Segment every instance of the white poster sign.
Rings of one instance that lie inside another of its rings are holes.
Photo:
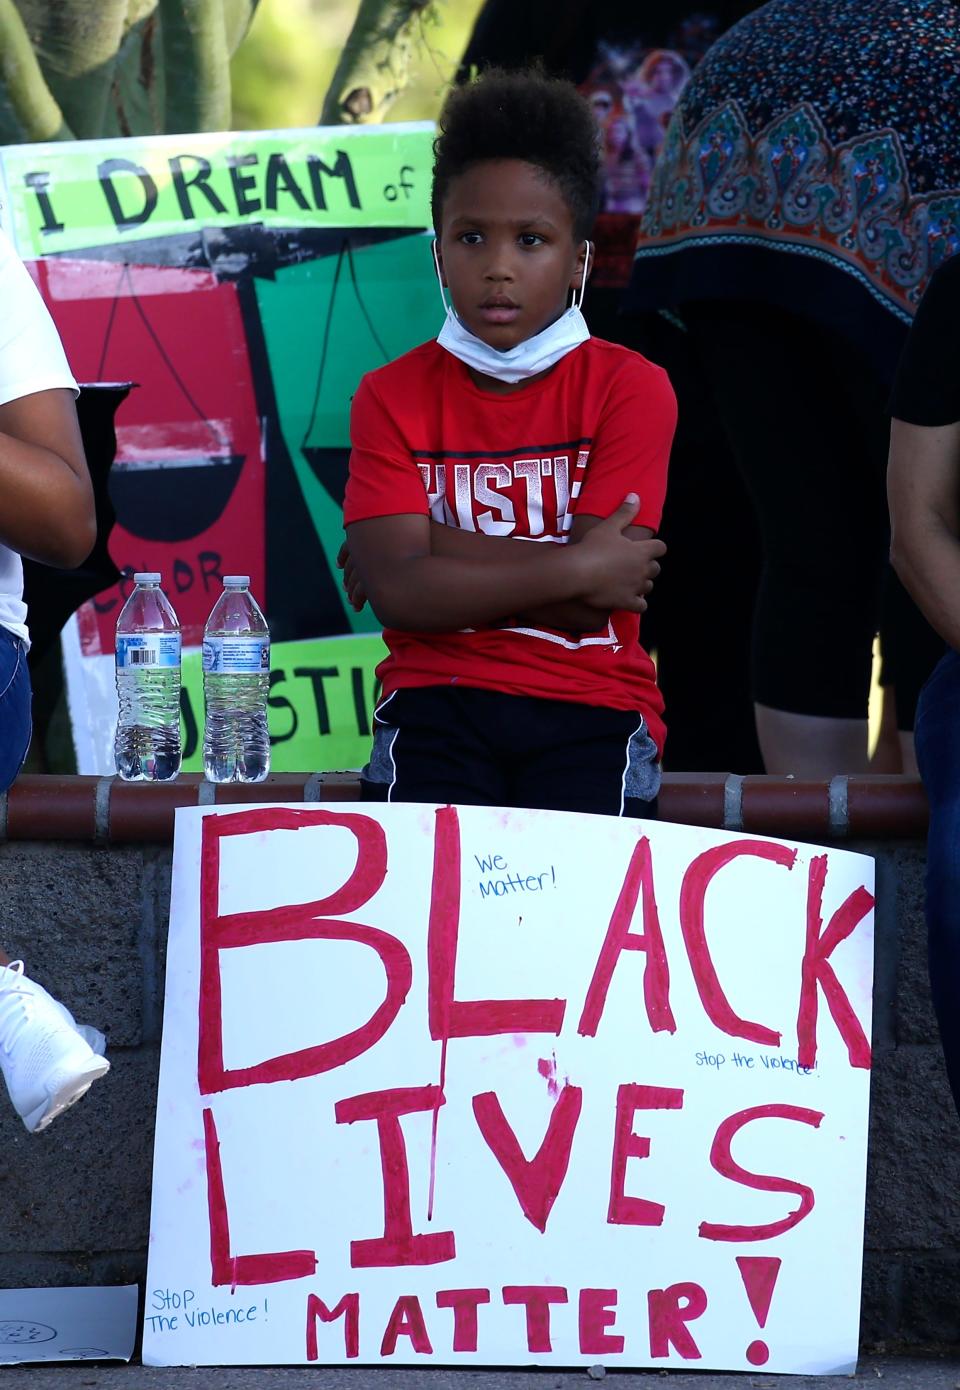
[[[870,1057],[873,860],[850,852],[667,824],[490,808],[296,806],[178,810],[143,1344],[147,1364],[608,1365],[850,1373],[856,1366]]]

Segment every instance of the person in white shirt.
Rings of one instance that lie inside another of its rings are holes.
[[[49,565],[72,569],[82,563],[93,547],[96,533],[94,503],[74,402],[78,391],[54,324],[30,276],[5,236],[0,232],[0,791],[5,791],[22,767],[30,741],[30,687],[26,658],[30,640],[23,594],[22,554]],[[29,1132],[42,1130],[110,1068],[103,1055],[104,1039],[95,1029],[77,1026],[68,1010],[23,972],[23,961],[13,961],[0,949],[0,1066],[11,1100]]]

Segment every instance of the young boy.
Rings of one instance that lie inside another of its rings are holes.
[[[653,665],[638,643],[639,617],[666,547],[652,538],[660,517],[677,407],[664,371],[622,347],[591,338],[580,313],[600,178],[598,143],[593,115],[571,85],[536,74],[491,72],[448,98],[435,148],[433,203],[436,269],[452,301],[441,336],[363,378],[352,405],[352,456],[344,508],[348,548],[347,591],[366,593],[383,627],[389,654],[379,669],[384,694],[375,715],[374,748],[361,782],[366,799],[517,806],[623,815],[654,814],[664,727]]]

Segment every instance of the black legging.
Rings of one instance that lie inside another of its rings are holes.
[[[891,626],[890,644],[911,654],[897,663],[898,723],[911,728],[917,690],[942,650],[909,600],[888,607],[883,596],[894,581],[888,564],[889,528],[884,485],[889,438],[885,383],[849,340],[815,323],[764,305],[715,301],[684,306],[682,312],[759,521],[765,554],[754,614],[751,666],[754,698],[761,704],[798,714],[861,719],[866,718],[874,634]],[[711,589],[722,612],[723,574],[716,576]]]
[[[659,534],[669,550],[642,621],[642,642],[657,655],[658,683],[666,701],[668,728],[664,765],[669,771],[732,771],[743,774],[763,772],[748,677],[751,620],[759,569],[759,544],[753,512],[687,334],[676,321],[657,314],[620,316],[620,292],[590,288],[585,310],[592,333],[636,350],[666,369],[678,399],[679,421],[671,455],[667,495]]]

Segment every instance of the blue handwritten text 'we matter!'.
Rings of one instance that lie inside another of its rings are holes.
[[[509,867],[504,857],[498,853],[486,856],[473,855],[481,873],[490,874],[494,871],[505,876],[498,878],[491,877],[479,882],[481,898],[495,897],[500,898],[510,895],[543,892],[545,880],[549,886],[556,886],[556,873],[553,865],[543,871],[524,874],[509,871]]]

